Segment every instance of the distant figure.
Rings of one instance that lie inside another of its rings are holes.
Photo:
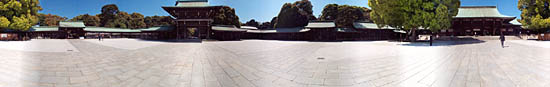
[[[103,41],[102,40],[103,35],[102,34],[98,34],[98,37],[99,41]]]
[[[505,37],[503,33],[501,31],[500,36],[501,46],[504,48]]]

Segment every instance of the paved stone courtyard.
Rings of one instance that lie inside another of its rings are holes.
[[[459,42],[447,41],[438,42],[431,47],[421,43],[416,44],[382,41],[350,42],[320,42],[286,41],[254,40],[216,42],[218,41],[207,41],[200,43],[179,43],[146,41],[130,39],[109,39],[101,42],[94,40],[37,40],[21,42],[0,42],[0,87],[349,87],[377,87],[381,86],[392,87],[488,87],[550,87],[550,42],[544,42],[520,40],[509,41],[504,49],[497,40],[491,40],[476,42],[461,41]]]

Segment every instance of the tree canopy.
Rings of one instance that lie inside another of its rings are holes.
[[[241,23],[239,21],[239,17],[236,15],[235,10],[235,9],[228,6],[225,6],[223,7],[217,11],[216,12],[215,10],[213,14],[215,14],[212,19],[214,20],[213,24],[224,25],[234,25],[238,27],[240,27]]]
[[[122,28],[128,28],[133,29],[144,28],[148,27],[145,21],[144,15],[143,15],[139,13],[135,13],[129,14],[126,12],[118,10],[118,7],[114,4],[110,4],[103,6],[101,10],[101,13],[94,16],[92,15],[86,14],[77,16],[71,19],[70,21],[80,21],[84,22],[86,26],[96,26],[103,27]]]
[[[422,27],[430,30],[436,32],[442,29],[447,29],[451,27],[452,17],[458,15],[458,9],[460,6],[460,0],[369,0],[369,5],[373,10],[370,14],[372,15],[371,18],[379,27],[389,26],[407,30],[411,30],[414,34],[414,30]]]
[[[121,16],[117,16],[119,13],[118,5],[117,7],[115,4],[107,4],[109,5],[104,5],[101,10],[101,13],[98,15],[100,19],[101,26],[106,27],[114,27],[116,25],[114,21],[117,19],[114,19]]]
[[[38,23],[39,20],[38,15],[38,11],[42,10],[41,6],[39,6],[39,0],[0,0],[0,29],[11,29],[19,31],[26,31],[32,26]]]
[[[522,24],[523,25],[527,27],[527,29],[531,29],[537,31],[546,32],[550,31],[550,7],[549,5],[550,1],[548,0],[519,0],[518,3],[518,8],[521,12],[522,10],[521,17],[522,18],[520,21]]]
[[[277,19],[277,21],[271,23],[274,23],[274,27],[283,27],[281,28],[290,27],[298,27],[305,26],[308,24],[309,20],[316,20],[315,16],[313,15],[313,11],[312,9],[313,7],[310,1],[308,0],[300,0],[302,1],[297,1],[292,4],[290,3],[286,3],[282,6],[281,10],[278,15],[276,19]]]
[[[144,22],[146,23],[147,27],[163,26],[165,26],[174,25],[175,23],[173,19],[174,18],[172,18],[169,16],[148,16],[144,18]]]
[[[39,25],[42,26],[58,26],[60,21],[64,21],[68,19],[66,17],[62,17],[57,15],[47,14],[40,14],[38,15],[39,19]]]
[[[244,24],[247,26],[259,27],[259,23],[253,19],[252,19]]]
[[[73,18],[68,21],[80,21],[85,22],[83,23],[87,26],[100,26],[101,22],[100,24],[100,18],[97,16],[86,14],[82,15],[80,15]]]
[[[354,6],[344,5],[333,4],[329,4],[327,5],[326,5],[322,12],[321,16],[320,16],[319,20],[334,20],[338,28],[339,27],[353,27],[353,22],[358,21],[365,21],[369,20],[369,15],[368,15],[371,10],[365,7]]]
[[[270,22],[264,22],[258,26],[258,29],[268,29],[273,28],[272,23]]]

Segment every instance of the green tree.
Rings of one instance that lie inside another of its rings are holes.
[[[57,15],[47,14],[39,14],[39,25],[42,26],[58,26],[60,21],[64,21],[68,18],[65,17],[62,17]]]
[[[319,19],[322,20],[335,20],[338,16],[338,6],[339,8],[338,4],[329,4],[325,6]]]
[[[83,14],[85,15],[80,15],[73,18],[68,21],[80,21],[84,22],[86,26],[100,26],[101,22],[100,24],[100,18],[96,16],[87,14]]]
[[[99,15],[101,26],[106,27],[114,27],[118,25],[114,22],[117,18],[118,13],[119,15],[119,10],[117,6],[114,4],[107,4],[109,5],[104,5],[101,10],[101,13]]]
[[[38,15],[38,11],[42,10],[41,6],[39,6],[39,0],[0,0],[0,21],[10,21],[8,22],[4,22],[0,23],[0,28],[4,28],[16,30],[21,31],[26,31],[33,25],[37,24],[39,20]],[[8,25],[7,27],[4,25]]]
[[[0,17],[0,29],[7,28],[8,28],[10,23],[12,23],[5,17]]]
[[[110,27],[123,28],[130,28],[128,24],[129,24],[131,19],[131,15],[126,12],[125,12],[119,11],[121,12],[118,12],[116,16],[114,21],[112,22],[107,22],[110,23],[114,23],[110,25],[115,25]]]
[[[259,27],[259,23],[253,19],[252,19],[244,24],[247,26]]]
[[[175,23],[172,17],[168,16],[148,16],[144,18],[144,21],[147,26],[148,27],[163,26],[170,26],[175,24]]]
[[[549,5],[550,1],[548,0],[519,0],[518,3],[518,8],[521,12],[522,10],[521,17],[522,18],[520,21],[522,24],[523,25],[527,27],[527,29],[528,29],[541,32],[550,32],[550,7]]]
[[[410,31],[410,35],[416,36],[415,30],[421,27],[431,30],[433,32],[437,32],[441,29],[446,29],[450,28],[452,17],[457,15],[460,4],[460,0],[369,0],[369,5],[372,9],[371,18],[379,27],[388,26],[394,27]],[[416,38],[410,38],[414,40]]]
[[[214,20],[213,24],[224,25],[234,25],[238,27],[240,27],[241,23],[239,21],[239,17],[236,15],[235,10],[236,9],[226,6],[223,7],[217,11],[213,11],[215,12],[210,14],[215,14],[212,19]]]
[[[300,0],[302,1],[297,1],[292,4],[290,3],[286,3],[283,5],[279,14],[277,17],[277,21],[271,23],[274,23],[274,27],[288,28],[289,27],[300,27],[305,26],[308,24],[309,20],[316,20],[315,16],[313,14],[312,5],[310,1],[308,0]]]
[[[267,29],[272,28],[272,26],[271,22],[264,22],[260,25],[259,26],[258,28],[261,29]]]
[[[143,15],[139,13],[132,13],[131,16],[131,18],[128,25],[130,27],[128,28],[134,29],[143,28],[147,27],[146,23],[144,21],[144,15]]]
[[[323,20],[334,20],[338,28],[339,27],[353,27],[353,23],[356,21],[364,21],[369,20],[368,17],[370,15],[367,15],[370,10],[370,9],[363,7],[354,6],[344,5],[332,4],[328,4],[323,10],[323,11],[320,18],[318,19]]]

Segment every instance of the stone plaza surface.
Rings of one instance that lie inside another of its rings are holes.
[[[180,43],[147,41],[131,39],[108,39],[101,42],[94,40],[36,40],[20,42],[0,42],[0,87],[349,87],[449,87],[550,87],[550,43],[546,42],[521,40],[511,40],[506,43],[506,47],[502,48],[498,40],[491,40],[470,42],[466,41],[441,41],[430,47],[425,43],[413,43],[378,41],[344,42],[271,41],[267,40],[224,41],[205,41],[201,43]]]

